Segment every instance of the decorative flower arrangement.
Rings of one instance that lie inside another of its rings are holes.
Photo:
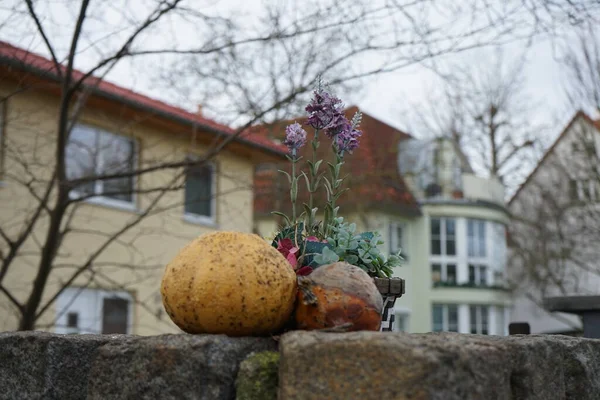
[[[283,218],[284,226],[277,232],[272,244],[288,261],[298,275],[307,275],[320,266],[343,260],[366,271],[370,276],[384,278],[392,275],[393,267],[398,266],[403,259],[400,253],[386,257],[379,248],[384,242],[378,232],[356,232],[356,224],[346,222],[339,215],[339,207],[335,203],[349,188],[343,188],[344,179],[341,175],[345,157],[359,147],[361,113],[357,112],[350,121],[346,118],[343,111],[344,106],[341,100],[330,93],[319,80],[312,99],[305,109],[308,114],[307,124],[314,129],[314,136],[310,143],[312,150],[312,157],[302,164],[303,157],[299,156],[299,151],[307,142],[307,133],[299,123],[293,123],[286,128],[286,137],[283,143],[288,147],[289,153],[287,157],[291,164],[291,172],[279,171],[287,176],[290,187],[291,216],[280,212],[273,212]],[[322,159],[317,160],[317,150],[320,145],[320,133],[332,140],[331,150],[335,161],[327,164],[328,175],[321,171]],[[298,194],[300,184],[306,187],[309,201],[298,208]],[[315,204],[316,194],[321,190],[325,190],[326,202],[321,209]],[[323,216],[321,221],[317,219],[320,210]]]

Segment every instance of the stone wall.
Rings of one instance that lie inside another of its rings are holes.
[[[600,399],[600,340],[553,336],[514,336],[508,338],[453,334],[420,334],[362,332],[342,334],[335,333],[293,332],[278,338],[233,338],[217,335],[169,335],[150,337],[115,335],[62,336],[45,333],[0,333],[0,399],[220,399],[257,400],[278,399],[438,399],[442,400],[465,399],[571,399],[575,400]]]

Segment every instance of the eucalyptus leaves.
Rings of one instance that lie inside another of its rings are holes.
[[[314,257],[315,262],[320,265],[324,265],[339,261],[344,261],[350,264],[357,266],[366,271],[370,276],[381,277],[391,276],[393,272],[393,267],[399,266],[403,260],[400,254],[385,256],[378,246],[385,244],[378,232],[356,233],[356,224],[343,222],[343,217],[337,217],[333,229],[333,234],[327,238],[327,246],[323,248],[322,252]]]

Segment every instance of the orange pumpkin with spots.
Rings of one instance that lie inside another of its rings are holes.
[[[249,336],[266,335],[279,331],[288,320],[293,310],[297,288],[296,275],[287,261],[278,251],[257,235],[234,232],[217,232],[200,236],[181,250],[167,266],[162,280],[161,291],[164,306],[168,314],[175,324],[188,333],[201,333],[224,334],[232,336]]]
[[[360,268],[343,262],[338,262],[317,268],[309,276],[297,278],[299,282],[298,299],[295,317],[298,329],[309,330],[335,328],[342,328],[347,331],[369,330],[376,331],[380,330],[383,300],[372,278]]]

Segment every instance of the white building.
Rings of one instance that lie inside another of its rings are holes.
[[[599,144],[598,123],[580,111],[574,117],[510,201],[508,206],[511,213],[509,279],[515,290],[515,303],[511,318],[512,322],[529,322],[532,333],[565,333],[581,330],[580,318],[571,314],[545,312],[542,300],[547,297],[569,295],[591,295],[600,293],[600,251],[598,247],[600,220],[600,186],[597,150]]]

